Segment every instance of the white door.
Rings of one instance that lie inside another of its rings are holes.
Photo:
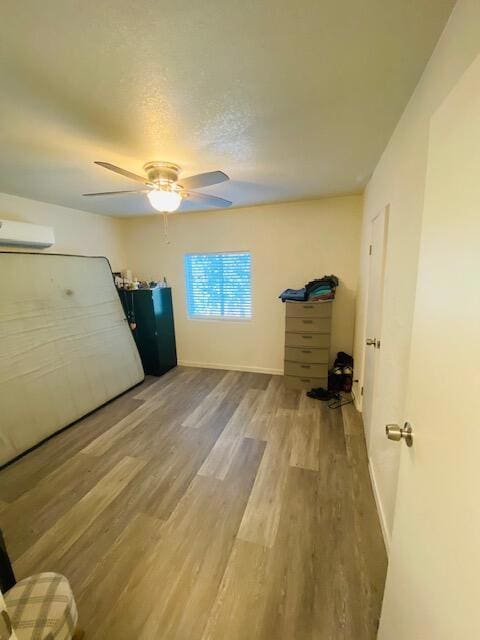
[[[388,217],[388,205],[371,221],[371,235],[369,263],[369,277],[367,303],[366,338],[363,384],[363,395],[362,410],[367,444],[370,443],[374,420],[373,409],[375,386],[375,376],[378,366],[379,353],[381,346],[381,338],[380,334],[381,326],[384,274]]]
[[[480,638],[480,55],[431,119],[424,213],[409,376],[406,418],[414,427],[414,445],[409,449],[401,442],[402,453],[389,568],[379,635],[380,640],[475,640]]]

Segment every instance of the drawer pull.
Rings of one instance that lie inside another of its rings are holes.
[[[313,305],[303,305],[303,308],[306,309],[312,309],[314,308]]]
[[[312,339],[312,336],[310,335],[302,335],[302,338],[305,339]]]
[[[302,350],[302,353],[306,354],[310,354],[313,352],[310,350]]]
[[[308,383],[312,382],[311,381],[311,379],[309,378],[301,378],[301,382]]]
[[[313,320],[304,320],[306,319],[302,320],[303,324],[312,324],[313,322]]]
[[[312,368],[310,367],[312,366],[308,365],[303,364],[302,366],[301,364],[301,368],[308,369]]]

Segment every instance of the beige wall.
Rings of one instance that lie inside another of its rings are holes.
[[[113,270],[119,270],[125,267],[125,258],[119,219],[101,216],[60,206],[0,193],[0,219],[6,219],[54,227],[55,236],[55,245],[45,251],[56,253],[64,253],[105,256],[110,260]],[[9,250],[18,251],[19,248],[0,246],[1,251]]]
[[[162,220],[159,215],[123,220],[128,265],[140,279],[159,279],[165,275],[173,288],[175,319],[179,360],[183,363],[239,369],[278,372],[283,371],[284,307],[278,299],[279,292],[288,287],[298,288],[315,277],[335,273],[341,280],[334,309],[332,354],[340,349],[352,353],[361,210],[361,196],[350,196],[320,200],[279,204],[215,212],[174,214],[169,219],[170,244],[164,244]],[[192,320],[187,317],[185,298],[183,256],[190,252],[207,252],[249,249],[252,255],[253,319],[245,322]]]
[[[432,115],[478,53],[480,40],[480,2],[476,0],[460,0],[457,5],[429,63],[367,187],[365,195],[355,338],[355,357],[358,366],[363,362],[365,331],[365,313],[367,296],[369,227],[371,219],[389,202],[390,206],[388,245],[386,264],[380,360],[373,411],[374,431],[369,448],[370,465],[388,543],[393,523],[400,447],[396,444],[387,441],[384,434],[384,425],[389,422],[400,423],[408,418],[404,411],[410,342],[416,282],[420,233],[421,229],[430,119]]]

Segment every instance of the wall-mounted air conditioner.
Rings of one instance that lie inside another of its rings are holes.
[[[52,246],[55,240],[53,228],[44,226],[8,220],[0,220],[0,245],[32,247],[39,248],[44,248]]]

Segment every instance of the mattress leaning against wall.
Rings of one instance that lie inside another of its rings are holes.
[[[143,380],[144,374],[138,353],[113,282],[110,266],[106,258],[42,254],[12,253],[0,253],[0,465],[4,464],[52,434],[75,421]]]

